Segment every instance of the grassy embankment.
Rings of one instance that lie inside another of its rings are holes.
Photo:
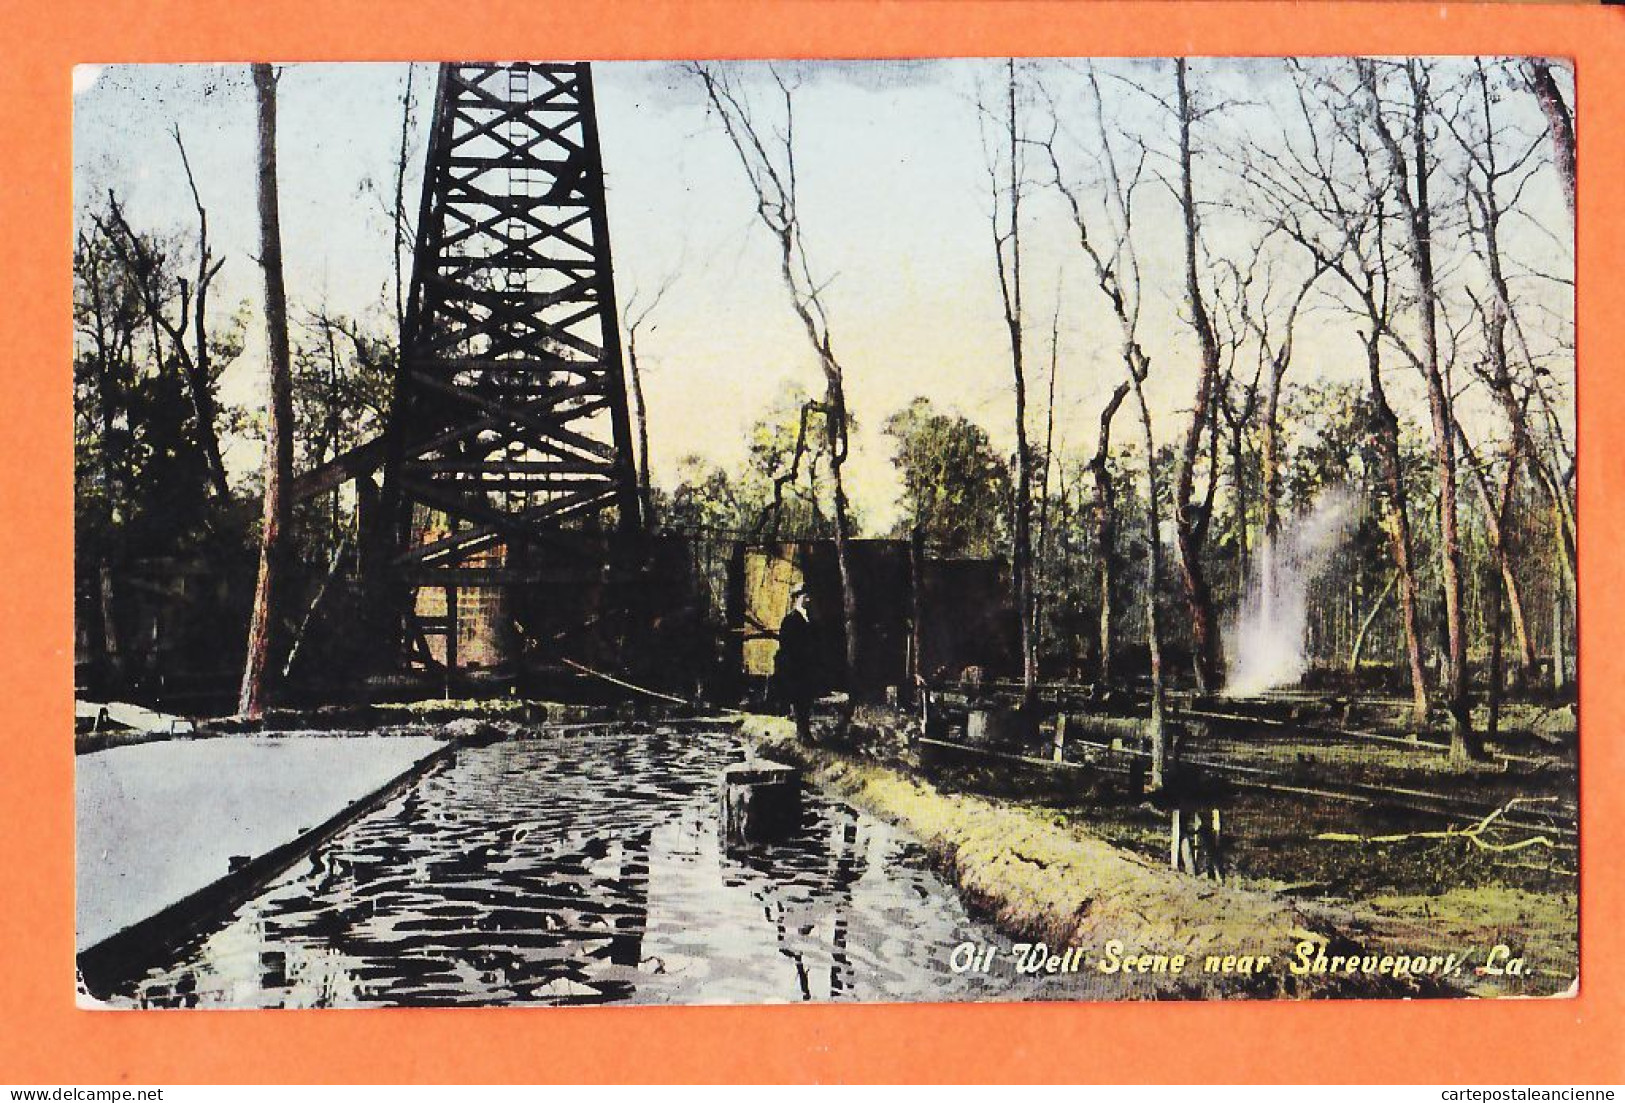
[[[801,765],[809,781],[832,795],[907,830],[923,842],[944,875],[955,884],[971,909],[1014,937],[1043,941],[1053,948],[1082,947],[1091,962],[1098,961],[1109,940],[1121,940],[1125,954],[1185,955],[1189,962],[1182,975],[1152,973],[1124,979],[1133,996],[1166,998],[1228,996],[1379,996],[1441,994],[1437,984],[1373,975],[1292,974],[1288,968],[1296,946],[1307,940],[1325,946],[1327,955],[1358,954],[1360,948],[1280,895],[1179,875],[1140,855],[1116,847],[1052,810],[1013,800],[943,790],[900,769],[829,748],[798,745],[788,720],[752,715],[741,724],[762,755]],[[1251,975],[1205,971],[1207,956],[1269,955],[1271,963]]]

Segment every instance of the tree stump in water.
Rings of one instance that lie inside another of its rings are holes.
[[[758,759],[729,766],[723,771],[720,796],[722,835],[725,846],[737,846],[781,837],[794,827],[799,818],[800,802],[799,773],[794,766]]]

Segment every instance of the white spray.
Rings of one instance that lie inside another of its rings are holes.
[[[1249,696],[1296,683],[1307,669],[1307,597],[1311,586],[1331,564],[1333,550],[1352,533],[1360,518],[1361,500],[1341,486],[1320,494],[1311,508],[1290,518],[1273,540],[1264,539],[1238,615],[1227,636],[1227,673],[1225,693],[1232,696]]]

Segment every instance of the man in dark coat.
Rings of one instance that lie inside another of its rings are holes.
[[[791,605],[778,630],[778,645],[774,668],[774,685],[779,698],[790,706],[795,718],[798,739],[806,744],[812,742],[810,726],[810,709],[818,691],[818,654],[816,632],[808,613],[808,599],[805,587],[797,586],[791,593]]]

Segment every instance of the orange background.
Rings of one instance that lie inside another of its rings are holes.
[[[1625,402],[1617,354],[1625,325],[1619,268],[1625,222],[1616,217],[1625,162],[1625,10],[1588,6],[1178,2],[1108,3],[642,0],[479,2],[472,0],[280,0],[257,7],[220,0],[8,0],[0,84],[0,599],[0,1081],[15,1084],[625,1080],[982,1080],[1591,1083],[1625,1082],[1619,790],[1625,777],[1616,718],[1625,702],[1625,614],[1623,461],[1609,436]],[[793,56],[1340,54],[1543,54],[1577,59],[1580,195],[1578,271],[1583,763],[1582,993],[1576,1000],[1422,1003],[1123,1004],[92,1013],[73,1007],[70,259],[70,66],[76,62]]]

